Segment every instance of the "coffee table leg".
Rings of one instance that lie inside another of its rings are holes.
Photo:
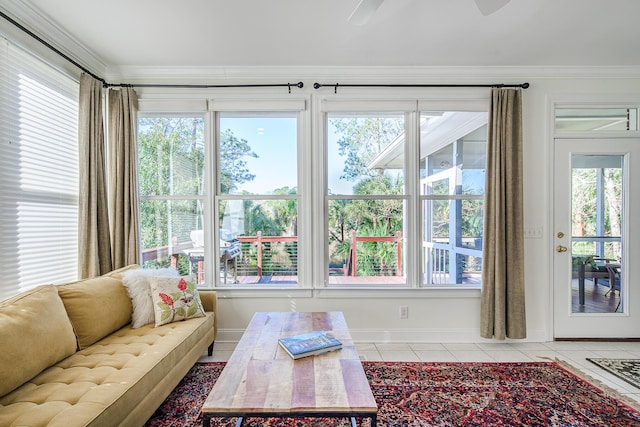
[[[371,415],[370,418],[371,421],[370,426],[372,427],[376,427],[377,423],[377,416],[375,415]],[[357,427],[356,417],[352,417],[350,418],[351,422],[351,426],[353,427]],[[363,423],[365,418],[363,418]]]

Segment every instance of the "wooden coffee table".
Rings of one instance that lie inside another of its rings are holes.
[[[212,418],[239,417],[237,426],[241,426],[245,417],[269,418],[274,417],[315,417],[350,418],[352,426],[356,426],[356,418],[370,419],[372,427],[376,425],[378,409],[343,315],[339,312],[258,312],[254,316],[209,395],[202,408],[205,427],[210,427]],[[343,349],[319,355],[293,360],[278,344],[278,338],[308,332],[315,330],[327,330],[343,343]]]

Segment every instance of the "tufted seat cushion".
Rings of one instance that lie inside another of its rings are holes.
[[[142,425],[157,406],[157,399],[168,396],[174,385],[197,360],[203,348],[214,340],[214,313],[208,312],[206,316],[169,324],[156,328],[152,324],[134,330],[127,325],[87,348],[76,353],[47,369],[9,394],[0,398],[0,426],[15,427],[27,426],[31,427],[80,426],[113,426],[113,420],[124,420],[120,425]]]

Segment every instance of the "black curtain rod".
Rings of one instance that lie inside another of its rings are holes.
[[[115,84],[105,83],[104,87],[135,87],[158,88],[198,88],[202,89],[211,88],[239,88],[262,87],[289,87],[289,94],[291,91],[291,87],[303,88],[304,86],[303,82],[299,82],[297,83],[269,84],[238,84],[218,85],[196,84],[135,84],[119,83]]]
[[[105,85],[108,83],[102,78],[93,73],[68,56],[34,33],[4,13],[5,12],[0,11],[0,15],[5,19],[22,31],[42,44],[67,61],[94,78],[100,81]]]
[[[163,84],[130,84],[122,83],[114,84],[108,83],[105,79],[98,76],[33,32],[0,10],[0,16],[31,37],[85,73],[91,76],[102,83],[104,88],[113,87],[133,87],[164,88],[238,88],[261,87],[288,87],[290,94],[292,85],[301,89],[304,86],[302,82],[281,84],[238,84],[216,85]]]
[[[530,85],[529,83],[515,84],[435,84],[341,84],[337,83],[333,84],[323,84],[315,82],[313,86],[315,90],[324,87],[334,87],[334,93],[337,93],[338,87],[364,87],[373,88],[377,87],[390,88],[484,88],[482,87],[491,88],[518,88],[527,89]]]

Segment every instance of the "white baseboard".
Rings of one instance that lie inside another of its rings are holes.
[[[385,330],[363,329],[350,329],[351,335],[355,343],[473,343],[502,342],[496,340],[486,339],[481,337],[478,329],[397,329]],[[219,329],[216,340],[218,342],[238,342],[244,333],[243,329]],[[540,329],[528,330],[528,337],[523,340],[512,340],[508,339],[503,342],[547,342],[553,340],[548,337],[544,330]]]

